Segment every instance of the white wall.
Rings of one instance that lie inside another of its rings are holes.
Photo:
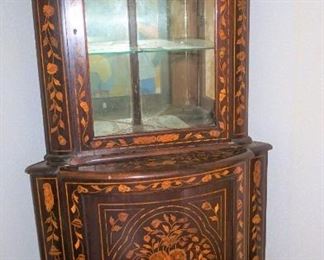
[[[324,197],[320,190],[324,187],[323,172],[323,132],[323,77],[324,71],[323,42],[323,1],[275,0],[271,1],[251,0],[251,64],[250,87],[250,135],[256,139],[267,141],[274,145],[274,150],[270,153],[269,174],[267,253],[267,260],[324,260],[323,218]],[[23,170],[27,165],[41,160],[45,152],[40,105],[39,90],[34,45],[34,38],[30,0],[0,0],[0,120],[0,260],[34,260],[39,259],[29,181]]]
[[[0,99],[0,225],[0,260],[35,260],[39,259],[38,247],[36,237],[36,230],[30,189],[29,178],[24,172],[25,166],[42,160],[45,151],[39,90],[33,27],[32,21],[31,0],[0,0]]]
[[[267,260],[324,260],[324,198],[323,194],[324,182],[323,162],[324,158],[324,126],[323,98],[324,86],[324,0],[310,0],[302,1],[298,0],[274,1],[252,0],[251,7],[251,47],[250,76],[250,134],[253,138],[268,141],[275,147],[270,153],[268,184]]]

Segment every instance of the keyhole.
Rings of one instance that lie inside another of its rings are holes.
[[[74,36],[75,35],[77,34],[77,29],[73,29]]]

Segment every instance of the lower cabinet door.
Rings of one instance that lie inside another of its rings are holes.
[[[246,185],[246,174],[245,163],[221,169],[207,170],[199,173],[181,174],[175,174],[159,178],[153,178],[147,173],[145,178],[129,179],[124,181],[120,178],[116,180],[109,178],[103,173],[95,176],[88,174],[61,172],[59,181],[62,188],[64,212],[63,216],[66,230],[65,237],[66,252],[70,255],[70,259],[82,260],[134,259],[162,260],[191,259],[245,259],[245,225],[246,221],[245,214],[246,203],[244,194]]]

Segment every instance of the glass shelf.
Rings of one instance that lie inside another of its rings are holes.
[[[99,54],[116,54],[129,53],[152,52],[159,52],[166,51],[171,52],[203,50],[211,49],[215,48],[213,42],[205,40],[199,39],[183,39],[171,41],[172,40],[158,39],[152,39],[148,40],[138,40],[138,47],[131,48],[128,41],[121,41],[99,42],[89,42],[88,49],[90,55]]]
[[[89,42],[88,45],[88,52],[90,55],[97,54],[114,54],[131,53],[132,51],[132,49],[131,49],[128,41],[109,41],[105,42]]]

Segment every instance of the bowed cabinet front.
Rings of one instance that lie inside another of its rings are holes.
[[[67,167],[59,170],[57,177],[41,176],[32,178],[36,193],[35,204],[40,210],[37,214],[41,241],[44,245],[43,258],[72,259],[220,259],[263,259],[264,253],[266,162],[266,153],[254,154],[251,150],[235,148],[230,151],[217,150],[213,151],[200,150],[172,156],[150,157],[122,162],[114,162],[109,165],[99,164],[95,166]],[[264,150],[270,148],[262,144]],[[39,169],[41,173],[45,169]]]

